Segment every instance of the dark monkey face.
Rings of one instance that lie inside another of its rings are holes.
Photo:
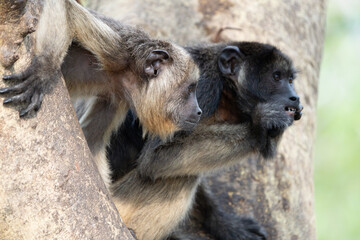
[[[301,111],[304,109],[300,103],[300,100],[296,92],[293,87],[293,82],[295,78],[295,72],[291,70],[289,71],[285,68],[277,67],[273,66],[277,70],[273,72],[269,72],[259,80],[265,82],[261,84],[267,86],[267,91],[265,91],[265,98],[269,101],[278,101],[280,105],[284,105],[284,110],[289,116],[295,120],[299,120],[302,115]]]
[[[293,84],[296,77],[296,71],[292,65],[292,61],[278,50],[274,48],[271,50],[260,59],[255,59],[251,61],[258,62],[258,68],[247,69],[251,77],[248,80],[248,85],[258,89],[256,96],[262,101],[266,103],[276,103],[291,120],[297,120],[301,119],[303,107],[300,103],[300,99],[295,90]]]
[[[188,85],[189,86],[183,87],[181,88],[183,89],[179,89],[180,97],[177,98],[181,101],[178,101],[178,106],[182,109],[179,111],[180,113],[177,118],[174,114],[175,119],[174,120],[179,127],[184,130],[191,130],[196,126],[200,119],[202,114],[202,111],[199,106],[198,103],[196,95],[196,91],[197,83],[193,82]]]
[[[276,49],[268,53],[261,61],[258,69],[249,69],[249,74],[254,78],[250,84],[254,87],[258,88],[257,97],[263,101],[278,104],[291,120],[299,120],[301,117],[301,112],[303,108],[300,103],[300,99],[293,87],[293,82],[296,76],[296,73],[289,58]]]
[[[185,82],[173,87],[171,94],[167,100],[168,102],[165,108],[165,112],[167,112],[169,117],[176,125],[179,129],[186,130],[192,130],[196,126],[200,119],[202,114],[202,111],[199,106],[196,95],[196,89],[199,77],[199,70],[195,64],[189,72],[191,73],[187,77]]]
[[[231,79],[240,96],[239,101],[239,105],[244,105],[243,101],[248,101],[248,105],[253,108],[255,113],[250,115],[267,128],[283,129],[292,124],[293,121],[301,118],[303,108],[296,92],[293,87],[293,82],[296,76],[296,72],[293,67],[292,62],[290,59],[273,46],[257,43],[240,43],[237,47],[235,42],[234,46],[225,47],[219,57],[218,63],[220,70],[226,78]]]

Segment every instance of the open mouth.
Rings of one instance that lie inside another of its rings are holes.
[[[293,116],[294,116],[297,110],[296,108],[292,107],[285,107],[285,111],[286,111],[288,115]]]
[[[302,114],[303,107],[301,105],[297,108],[288,106],[286,107],[285,108],[286,113],[290,116],[294,118],[294,120],[299,120],[301,118]]]

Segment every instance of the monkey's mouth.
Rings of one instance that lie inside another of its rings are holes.
[[[184,121],[178,125],[182,130],[188,131],[192,130],[197,126],[198,122],[195,122],[186,120]]]
[[[199,122],[188,121],[183,121],[186,123],[184,124],[192,127],[195,127],[198,123]]]
[[[296,107],[291,107],[289,106],[285,107],[285,110],[288,115],[294,118],[294,120],[299,120],[301,118],[302,114],[303,107],[301,104],[299,107],[295,108]]]
[[[292,116],[294,116],[296,112],[296,108],[290,107],[285,107],[285,111],[288,112],[286,113]]]

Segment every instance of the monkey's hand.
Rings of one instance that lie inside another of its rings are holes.
[[[218,239],[229,240],[235,239],[258,240],[267,240],[267,235],[265,230],[258,222],[251,218],[235,216],[227,215],[230,218],[225,221],[226,225],[216,226],[217,229],[213,230]]]
[[[211,225],[210,234],[212,236],[216,239],[227,240],[235,240],[233,239],[242,240],[267,240],[267,235],[265,229],[254,220],[250,218],[237,217],[231,217],[226,219],[221,222],[216,222],[220,224],[215,225]],[[201,237],[198,233],[188,232],[188,230],[182,227],[178,230],[172,234],[170,239],[179,240],[195,240],[210,239]]]
[[[7,97],[2,104],[6,105],[10,105],[9,104],[25,106],[19,110],[20,117],[24,117],[33,111],[37,111],[41,106],[42,101],[45,93],[53,83],[54,78],[58,77],[60,73],[60,67],[51,67],[49,62],[43,61],[40,62],[37,58],[34,58],[28,68],[22,72],[3,76],[3,81],[14,81],[17,83],[15,85],[5,88],[0,89],[0,94],[7,95]]]
[[[224,234],[228,237],[223,239],[240,239],[259,240],[265,240],[267,239],[267,235],[265,229],[257,222],[253,219],[252,218],[240,217],[234,217],[233,216],[231,225],[235,228],[232,229]]]
[[[168,163],[168,156],[164,157],[163,153],[164,154],[168,154],[168,150],[175,149],[179,151],[178,148],[181,147],[176,145],[172,142],[164,143],[158,136],[146,142],[138,159],[137,158],[138,165],[137,169],[141,177],[154,181],[158,178],[164,175],[168,164],[164,164],[164,160]],[[169,172],[171,171],[166,171]]]

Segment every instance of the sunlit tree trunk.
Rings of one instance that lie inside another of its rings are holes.
[[[50,95],[46,95],[42,108],[34,117],[26,119],[19,119],[19,115],[16,109],[2,107],[2,100],[0,106],[0,239],[5,240],[34,239],[57,239],[61,240],[78,239],[133,239],[122,223],[119,215],[102,181],[93,161],[70,101],[63,79],[59,76],[56,86]],[[32,59],[35,38],[34,33],[43,1],[39,0],[20,1],[0,0],[0,76],[16,71],[22,71]],[[5,86],[4,82],[0,79],[0,88]]]

